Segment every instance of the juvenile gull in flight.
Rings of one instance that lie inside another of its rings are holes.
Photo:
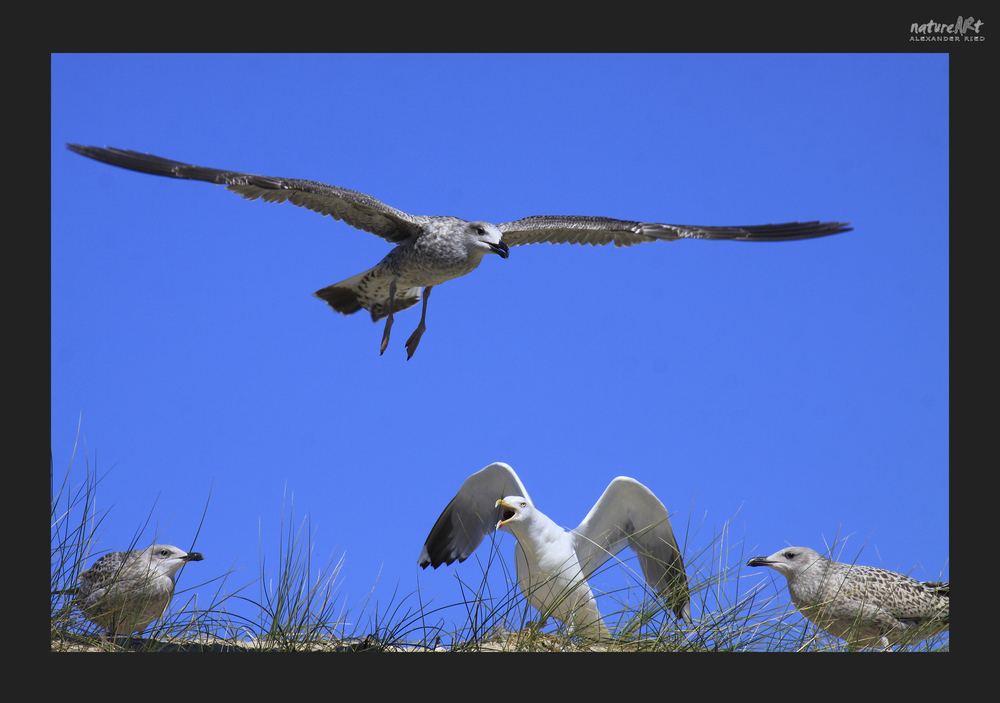
[[[531,605],[541,613],[543,622],[550,615],[573,628],[589,628],[592,636],[605,637],[609,635],[587,581],[597,569],[627,544],[638,556],[644,578],[651,589],[658,594],[679,619],[691,623],[686,573],[666,508],[649,489],[630,477],[615,477],[583,521],[573,530],[564,530],[536,508],[514,470],[505,463],[494,463],[469,477],[439,517],[423,547],[418,563],[422,568],[466,560],[489,533],[502,528],[516,537],[516,570],[519,587]]]
[[[792,602],[802,614],[826,632],[847,642],[850,648],[912,644],[949,629],[949,583],[921,582],[904,575],[874,567],[835,562],[806,547],[788,547],[768,557],[754,557],[748,561],[748,566],[767,566],[786,576]]]
[[[199,553],[189,553],[170,545],[155,544],[143,550],[110,553],[103,556],[79,576],[79,586],[56,593],[75,595],[74,603],[88,619],[106,630],[109,635],[129,635],[134,632],[140,633],[151,623],[163,614],[173,597],[177,572],[189,561],[200,561],[205,558]]]
[[[509,247],[539,242],[629,246],[637,243],[688,238],[752,241],[780,241],[824,236],[849,231],[848,222],[813,222],[724,227],[711,227],[640,222],[588,216],[534,216],[496,225],[482,221],[470,222],[456,217],[412,215],[392,208],[366,194],[313,181],[270,177],[196,166],[130,150],[66,144],[71,151],[112,165],[156,175],[222,184],[247,199],[291,203],[334,218],[398,245],[375,267],[314,293],[337,312],[347,315],[365,308],[376,322],[387,317],[379,353],[387,348],[394,313],[416,305],[424,288],[422,313],[419,325],[407,341],[408,359],[412,357],[424,331],[428,297],[434,286],[474,271],[486,254],[509,255]]]

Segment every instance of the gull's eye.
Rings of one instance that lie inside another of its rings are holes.
[[[170,552],[169,550],[165,549],[160,551],[161,556],[169,556]]]
[[[480,226],[476,226],[476,232],[480,235],[485,235],[486,233],[485,229],[484,228]]]
[[[523,502],[520,502],[520,507],[524,508],[525,506],[526,508],[527,504],[525,501],[521,501]]]

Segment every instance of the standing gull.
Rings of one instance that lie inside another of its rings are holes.
[[[616,477],[578,527],[567,532],[536,508],[514,470],[505,463],[494,463],[469,477],[439,517],[423,547],[418,563],[422,568],[466,560],[489,533],[503,528],[517,538],[516,570],[519,587],[531,605],[541,613],[543,622],[550,615],[573,628],[590,628],[589,634],[604,638],[610,635],[596,606],[588,578],[626,544],[637,554],[648,587],[658,594],[679,619],[691,623],[686,574],[678,545],[674,537],[666,508],[648,488],[632,478]]]
[[[366,194],[313,181],[270,177],[196,166],[130,150],[67,144],[68,150],[119,167],[162,176],[224,184],[226,188],[250,200],[291,203],[334,218],[397,245],[375,267],[314,293],[335,311],[347,315],[366,308],[375,322],[387,317],[379,353],[386,351],[394,314],[416,304],[424,287],[422,315],[417,327],[405,344],[410,359],[424,333],[428,297],[434,286],[474,271],[487,253],[507,258],[510,246],[543,242],[627,246],[643,242],[689,238],[753,241],[779,241],[827,236],[851,230],[844,222],[816,222],[720,227],[661,224],[582,216],[534,216],[496,225],[482,221],[469,221],[449,216],[416,216],[392,208]]]
[[[200,561],[205,558],[199,553],[187,553],[171,545],[155,544],[143,550],[110,553],[103,556],[79,576],[80,585],[57,593],[75,595],[74,603],[88,619],[106,630],[109,635],[129,635],[134,632],[139,633],[164,613],[174,594],[176,574],[188,561]]]
[[[754,557],[748,561],[748,566],[767,566],[786,576],[792,602],[803,615],[829,634],[847,641],[849,648],[913,644],[949,629],[949,583],[920,582],[907,576],[879,568],[835,562],[806,547],[789,547],[767,557]]]

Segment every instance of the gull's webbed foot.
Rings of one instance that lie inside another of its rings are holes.
[[[393,311],[394,297],[396,289],[396,280],[392,279],[389,289],[388,312],[379,354],[382,355],[387,347],[390,336],[390,330],[393,323]]]
[[[387,347],[389,342],[390,334],[390,330],[393,322],[393,318],[391,312],[387,318],[380,347],[380,355],[382,355]]]
[[[425,330],[425,319],[429,294],[433,286],[427,286],[423,292],[423,302],[421,319],[417,327],[406,342],[406,346],[408,353],[407,360],[409,360],[413,355]]]
[[[407,353],[407,360],[409,360],[413,355],[426,328],[422,320],[421,322],[411,335],[406,343]]]

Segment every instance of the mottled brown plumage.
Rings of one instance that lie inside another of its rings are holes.
[[[847,641],[851,648],[913,644],[949,629],[949,584],[937,582],[920,582],[907,576],[879,568],[835,562],[806,547],[788,547],[768,557],[755,557],[748,561],[749,566],[767,566],[787,577],[790,596],[798,611],[829,634]]]
[[[79,587],[58,593],[75,595],[74,603],[88,619],[105,629],[109,635],[126,635],[143,632],[147,626],[164,613],[173,596],[177,572],[189,561],[199,561],[205,558],[199,553],[187,553],[171,545],[155,544],[144,550],[110,553],[103,556],[79,576]]]
[[[363,308],[370,312],[374,322],[386,317],[380,354],[387,346],[394,313],[416,305],[424,288],[424,303],[420,323],[405,345],[411,358],[425,329],[427,298],[432,287],[476,270],[486,253],[508,258],[509,247],[539,242],[626,246],[659,240],[694,239],[724,239],[742,241],[782,241],[826,236],[851,230],[845,222],[815,222],[722,227],[661,224],[586,216],[534,216],[496,225],[482,221],[467,221],[456,217],[413,215],[397,210],[364,193],[308,180],[270,177],[196,166],[135,151],[68,144],[71,151],[115,166],[156,175],[218,183],[247,199],[290,203],[342,221],[358,229],[369,232],[397,245],[377,266],[314,293],[341,314],[352,314]]]

